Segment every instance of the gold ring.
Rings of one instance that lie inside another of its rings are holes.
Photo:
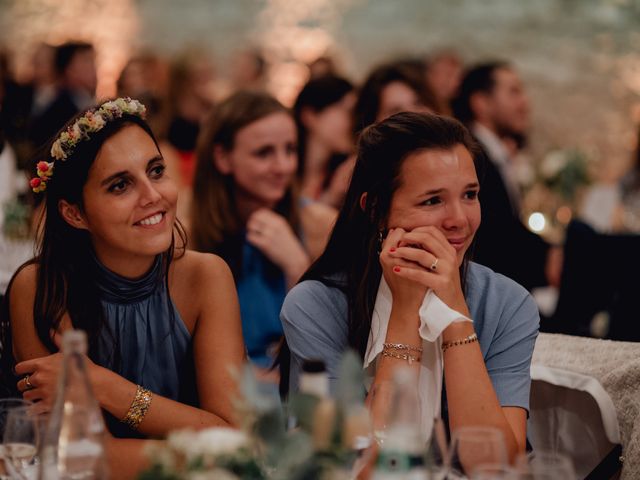
[[[25,384],[28,390],[30,390],[34,388],[30,381],[30,374],[26,374],[24,378]]]
[[[434,262],[431,264],[430,269],[430,270],[435,271],[437,270],[437,267],[439,259],[437,257]]]

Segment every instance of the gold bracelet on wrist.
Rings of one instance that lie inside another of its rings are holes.
[[[140,385],[137,385],[136,394],[128,411],[125,416],[121,421],[136,431],[147,413],[152,401],[152,393],[150,390],[146,389]]]
[[[407,361],[410,365],[415,362],[421,362],[421,356],[415,356],[408,353],[403,354],[394,352],[384,349],[382,352],[382,356],[394,358]]]
[[[476,332],[464,338],[449,342],[442,343],[442,351],[444,352],[448,349],[452,347],[473,343],[478,341],[478,338]]]
[[[384,349],[399,350],[413,351],[421,353],[423,352],[423,348],[401,343],[384,343],[383,346]]]

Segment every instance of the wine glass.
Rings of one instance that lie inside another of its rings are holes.
[[[516,470],[509,466],[498,464],[483,464],[474,468],[470,480],[520,480],[519,474]]]
[[[537,450],[526,454],[522,454],[517,457],[515,464],[522,480],[543,480],[559,478],[568,480],[577,478],[574,467],[569,457],[557,452],[541,450]]]
[[[503,433],[495,427],[481,426],[466,426],[458,428],[453,432],[450,449],[450,462],[452,474],[461,474],[472,475],[476,469],[482,465],[487,464],[495,467],[508,465],[508,461],[504,437]]]
[[[5,399],[0,399],[0,443],[4,435],[7,417],[9,411],[14,408],[27,406],[32,404],[32,402],[19,398],[9,398]],[[0,444],[0,479],[6,478],[7,472],[5,463],[6,457],[4,453],[4,446]]]
[[[39,422],[42,420],[33,411],[32,406],[21,406],[10,409],[7,414],[3,437],[3,448],[5,459],[5,464],[10,475],[21,480],[34,480],[37,475],[37,449],[39,437]]]

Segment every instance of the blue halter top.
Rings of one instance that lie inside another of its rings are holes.
[[[97,363],[113,371],[134,383],[141,385],[156,394],[194,406],[198,405],[198,400],[193,361],[192,338],[169,295],[167,287],[162,256],[158,255],[149,271],[139,279],[125,278],[109,270],[96,260],[95,277],[108,328],[102,331]],[[128,438],[142,436],[107,413],[106,419],[108,428],[114,436]]]

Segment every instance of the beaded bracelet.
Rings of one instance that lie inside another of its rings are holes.
[[[468,344],[473,343],[478,341],[477,333],[473,333],[465,338],[449,342],[443,343],[442,346],[442,351],[444,352],[448,349],[452,347]]]
[[[413,355],[406,353],[408,354],[401,354],[393,352],[391,352],[387,350],[383,350],[382,353],[383,356],[394,358],[407,361],[410,365],[414,362],[419,362],[421,361],[421,357],[417,357]]]
[[[137,385],[136,394],[128,411],[125,416],[121,421],[121,422],[126,424],[133,429],[136,430],[146,415],[152,400],[152,393],[150,390],[146,389],[140,385]]]
[[[400,350],[415,351],[420,353],[424,352],[422,347],[417,347],[406,344],[396,343],[384,343],[383,346],[386,349]]]

